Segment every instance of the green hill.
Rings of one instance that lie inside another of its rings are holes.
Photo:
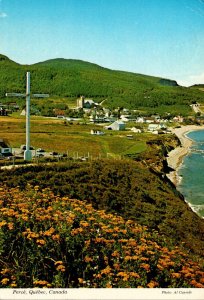
[[[182,87],[172,80],[127,72],[111,70],[88,62],[78,60],[58,58],[49,60],[31,65],[21,65],[14,62],[4,55],[0,55],[0,98],[4,101],[6,92],[24,92],[25,88],[25,75],[26,71],[30,71],[32,80],[32,91],[38,93],[49,93],[52,100],[62,98],[62,102],[69,105],[69,101],[76,99],[79,95],[83,95],[89,98],[93,98],[96,102],[100,102],[106,98],[105,105],[111,108],[120,106],[126,108],[143,110],[151,113],[156,112],[162,113],[166,112],[188,114],[192,111],[189,106],[194,100],[204,104],[204,95],[200,90]],[[44,105],[49,106],[49,99],[45,100],[41,100],[38,105]]]

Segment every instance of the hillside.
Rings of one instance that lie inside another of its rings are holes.
[[[167,79],[132,73],[128,72],[111,70],[91,63],[78,60],[68,59],[53,59],[31,65],[21,65],[14,62],[5,56],[0,55],[0,100],[5,101],[5,92],[24,92],[25,88],[25,75],[26,71],[30,71],[32,80],[32,91],[42,93],[49,93],[52,100],[59,97],[63,98],[62,102],[67,104],[71,100],[75,99],[80,95],[90,98],[94,98],[94,100],[100,102],[106,98],[105,105],[111,108],[120,106],[132,109],[137,109],[146,111],[164,113],[166,112],[188,114],[192,111],[189,106],[194,100],[204,104],[204,94],[200,91],[196,89],[185,88],[177,85],[175,81]],[[39,101],[39,105],[44,105],[49,106],[49,99]],[[15,99],[6,99],[12,101]]]
[[[194,85],[189,88],[194,89],[195,89],[203,92],[204,90],[204,84],[198,84]]]
[[[0,187],[0,215],[1,219],[0,226],[0,288],[114,288],[203,288],[203,277],[204,273],[201,265],[192,259],[177,247],[170,247],[155,230],[149,230],[147,226],[142,226],[131,220],[126,220],[116,214],[109,214],[103,210],[96,210],[88,203],[70,198],[66,196],[62,197],[56,196],[47,188],[40,191],[38,186],[32,187],[29,184],[23,192],[16,188]]]
[[[0,172],[0,181],[9,188],[18,187],[22,190],[26,190],[26,185],[37,186],[42,190],[49,187],[56,195],[65,196],[82,200],[88,200],[97,209],[102,209],[112,213],[116,213],[127,219],[131,219],[143,226],[148,226],[149,229],[158,231],[161,237],[169,246],[173,245],[183,247],[186,251],[198,256],[202,256],[204,252],[204,242],[203,238],[204,230],[204,221],[195,214],[188,206],[181,195],[174,189],[170,183],[152,169],[147,168],[141,164],[136,162],[123,160],[99,160],[91,162],[81,163],[70,162],[59,164],[33,166],[17,169],[12,172],[4,170]]]
[[[33,187],[29,186],[22,192],[17,188],[9,189],[0,187],[0,214],[1,218],[0,227],[1,242],[0,247],[0,288],[40,288],[44,287],[55,288],[76,288],[80,287],[95,288],[181,288],[193,287],[204,288],[202,267],[177,247],[169,247],[156,231],[148,230],[147,226],[142,226],[131,220],[126,221],[116,214],[108,214],[104,211],[93,209],[92,205],[84,202],[54,195],[49,189],[43,189],[42,193],[37,186]]]

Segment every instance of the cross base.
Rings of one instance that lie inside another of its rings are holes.
[[[33,160],[32,159],[32,151],[30,150],[25,150],[24,153],[24,160],[29,161]]]

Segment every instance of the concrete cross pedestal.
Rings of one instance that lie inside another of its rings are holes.
[[[30,100],[31,96],[37,98],[42,98],[49,97],[49,95],[47,94],[31,94],[30,91],[30,72],[27,72],[26,77],[26,94],[14,93],[6,93],[6,96],[9,97],[26,97],[26,149],[24,152],[24,160],[27,161],[31,161],[32,159],[32,152],[30,149]]]

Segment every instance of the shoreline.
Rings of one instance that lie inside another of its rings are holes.
[[[179,185],[180,179],[178,175],[178,171],[182,164],[183,160],[184,157],[189,153],[190,149],[190,148],[194,142],[189,138],[185,135],[191,131],[195,131],[204,130],[204,124],[203,126],[195,125],[188,125],[186,126],[182,126],[179,128],[171,129],[171,132],[177,136],[181,143],[182,144],[178,147],[177,147],[168,153],[167,160],[168,166],[174,170],[167,174],[166,174],[169,179],[176,187]]]

